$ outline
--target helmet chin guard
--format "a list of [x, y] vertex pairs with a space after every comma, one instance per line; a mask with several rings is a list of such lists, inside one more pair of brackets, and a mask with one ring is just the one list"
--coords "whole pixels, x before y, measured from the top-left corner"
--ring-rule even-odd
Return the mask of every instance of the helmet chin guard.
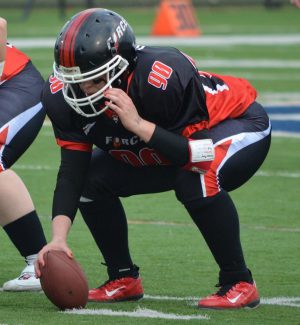
[[[94, 117], [103, 113], [109, 106], [105, 106], [99, 110], [95, 108], [94, 104], [100, 100], [103, 99], [105, 90], [112, 87], [112, 83], [122, 75], [122, 74], [127, 68], [129, 64], [127, 60], [116, 54], [109, 62], [98, 68], [92, 71], [84, 73], [81, 73], [79, 67], [73, 67], [69, 68], [61, 66], [57, 67], [55, 62], [53, 65], [54, 76], [63, 83], [63, 95], [67, 103], [79, 114], [86, 117]], [[106, 85], [93, 94], [91, 95], [86, 95], [82, 98], [77, 98], [76, 92], [73, 85], [78, 85], [87, 81], [92, 81], [104, 76], [107, 81]], [[92, 108], [90, 113], [85, 112], [82, 108], [88, 105]]]

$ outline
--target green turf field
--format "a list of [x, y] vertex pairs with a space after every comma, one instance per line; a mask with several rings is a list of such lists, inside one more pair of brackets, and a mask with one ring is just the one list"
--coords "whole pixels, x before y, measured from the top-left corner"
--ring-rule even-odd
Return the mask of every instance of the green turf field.
[[[14, 325], [49, 324], [208, 324], [218, 325], [264, 324], [300, 324], [300, 205], [299, 201], [300, 187], [300, 138], [276, 138], [272, 142], [270, 154], [257, 175], [243, 187], [231, 193], [240, 214], [241, 235], [247, 261], [254, 274], [262, 299], [262, 304], [257, 310], [223, 311], [203, 311], [196, 308], [196, 298], [212, 293], [217, 282], [217, 268], [204, 242], [185, 211], [175, 198], [173, 192], [156, 195], [147, 195], [123, 200], [128, 216], [130, 245], [135, 263], [140, 266], [146, 296], [141, 302], [99, 305], [95, 303], [88, 304], [86, 311], [94, 310], [112, 315], [82, 315], [61, 313], [50, 303], [42, 293], [10, 293], [0, 292], [0, 324]], [[299, 95], [299, 70], [300, 44], [285, 46], [275, 44], [271, 46], [240, 46], [191, 48], [182, 49], [199, 60], [211, 59], [228, 60], [234, 64], [232, 68], [221, 66], [210, 71], [234, 74], [249, 78], [261, 93]], [[197, 14], [204, 34], [300, 34], [300, 10], [286, 7], [282, 10], [269, 11], [257, 8], [200, 9]], [[50, 220], [52, 197], [59, 160], [59, 151], [49, 125], [45, 125], [33, 145], [19, 161], [14, 168], [27, 184], [41, 218], [47, 238], [51, 238], [51, 224]], [[89, 232], [78, 214], [70, 235], [69, 244], [85, 271], [91, 288], [106, 281], [105, 268]], [[10, 37], [54, 37], [62, 24], [56, 11], [35, 11], [28, 22], [22, 24], [18, 19], [20, 12], [1, 9], [1, 15], [11, 20]], [[18, 275], [25, 265], [3, 231], [0, 234], [1, 251], [0, 258], [0, 286], [5, 281]], [[140, 35], [148, 35], [155, 10], [129, 10], [121, 9], [121, 13], [127, 18]], [[240, 60], [282, 60], [299, 62], [292, 68], [260, 68], [238, 67], [233, 62]], [[51, 72], [52, 49], [35, 49], [26, 51], [30, 55], [45, 77]], [[133, 312], [136, 317], [118, 316], [116, 312]], [[150, 318], [150, 310], [161, 313], [158, 319]], [[204, 315], [207, 319], [195, 319]], [[145, 316], [137, 317], [139, 311]]]

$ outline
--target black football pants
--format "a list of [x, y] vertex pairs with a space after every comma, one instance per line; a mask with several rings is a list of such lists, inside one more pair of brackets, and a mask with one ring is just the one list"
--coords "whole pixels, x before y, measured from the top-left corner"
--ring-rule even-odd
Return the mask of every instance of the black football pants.
[[229, 283], [242, 280], [252, 281], [246, 266], [240, 242], [238, 215], [231, 199], [227, 192], [239, 187], [252, 177], [264, 161], [269, 149], [271, 138], [271, 126], [267, 115], [263, 109], [258, 103], [253, 103], [240, 118], [225, 121], [209, 130], [200, 131], [193, 135], [194, 138], [211, 138], [214, 142], [216, 157], [209, 171], [204, 175], [183, 170], [177, 167], [160, 166], [136, 168], [114, 159], [100, 149], [95, 149], [87, 183], [81, 199], [80, 210], [107, 264], [110, 277], [117, 277], [120, 269], [131, 268], [133, 264], [129, 254], [126, 216], [119, 198], [140, 194], [157, 193], [174, 190], [177, 198], [184, 205], [204, 237], [214, 257], [220, 268], [220, 283]]

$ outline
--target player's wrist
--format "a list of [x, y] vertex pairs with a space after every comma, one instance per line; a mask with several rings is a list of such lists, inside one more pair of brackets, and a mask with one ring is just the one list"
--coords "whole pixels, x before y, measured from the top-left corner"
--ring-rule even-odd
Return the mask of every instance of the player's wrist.
[[146, 143], [148, 143], [152, 136], [154, 132], [156, 125], [153, 123], [148, 121], [141, 118], [140, 118], [138, 122], [136, 124], [135, 129], [133, 132], [137, 135]]

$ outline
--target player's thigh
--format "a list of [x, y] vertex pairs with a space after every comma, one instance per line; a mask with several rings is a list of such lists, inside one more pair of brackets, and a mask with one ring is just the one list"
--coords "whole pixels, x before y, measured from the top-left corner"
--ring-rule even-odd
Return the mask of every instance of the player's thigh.
[[248, 108], [244, 115], [236, 119], [229, 119], [208, 130], [203, 130], [196, 133], [191, 137], [202, 139], [205, 138], [212, 138], [215, 150], [215, 158], [209, 170], [206, 174], [198, 174], [182, 171], [178, 172], [175, 189], [177, 196], [183, 203], [203, 197], [215, 196], [223, 187], [227, 192], [239, 187], [249, 180], [262, 164], [269, 150], [271, 138], [271, 128], [269, 119], [263, 108], [259, 104], [255, 103]]
[[[215, 143], [215, 147], [217, 156], [216, 163], [213, 167], [212, 172], [212, 177], [216, 176], [219, 186], [227, 191], [233, 190], [239, 187], [249, 180], [261, 166], [267, 155], [270, 147], [271, 139], [271, 125], [268, 116], [260, 105], [255, 103], [248, 109], [244, 115], [237, 119], [225, 121], [221, 131], [216, 126], [217, 133], [224, 132], [225, 137]], [[226, 129], [227, 131], [228, 137], [226, 137]]]
[[83, 196], [91, 199], [96, 199], [97, 197], [109, 194], [121, 197], [126, 197], [137, 194], [156, 193], [171, 190], [173, 187], [175, 177], [174, 177], [176, 168], [163, 166], [147, 167], [134, 167], [112, 157], [107, 153], [98, 148], [93, 151], [92, 159], [88, 176], [84, 191], [83, 192]]
[[227, 191], [231, 191], [239, 187], [249, 180], [257, 171], [260, 167], [264, 161], [268, 153], [271, 141], [271, 135], [269, 134], [268, 136], [245, 147], [238, 151], [234, 154], [230, 156], [219, 171], [218, 176], [220, 186]]
[[17, 76], [1, 85], [0, 92], [0, 138], [1, 152], [0, 150], [1, 169], [5, 169], [13, 165], [16, 160], [26, 151], [36, 137], [43, 123], [45, 116], [45, 110], [40, 101], [40, 97], [43, 85], [43, 80], [31, 64]]
[[1, 115], [1, 120], [2, 126], [8, 120], [17, 115], [36, 105], [40, 102], [44, 81], [40, 74], [31, 62], [29, 62], [22, 71], [11, 79], [7, 81], [0, 85], [0, 89], [1, 97], [0, 95], [1, 112], [3, 112]]

